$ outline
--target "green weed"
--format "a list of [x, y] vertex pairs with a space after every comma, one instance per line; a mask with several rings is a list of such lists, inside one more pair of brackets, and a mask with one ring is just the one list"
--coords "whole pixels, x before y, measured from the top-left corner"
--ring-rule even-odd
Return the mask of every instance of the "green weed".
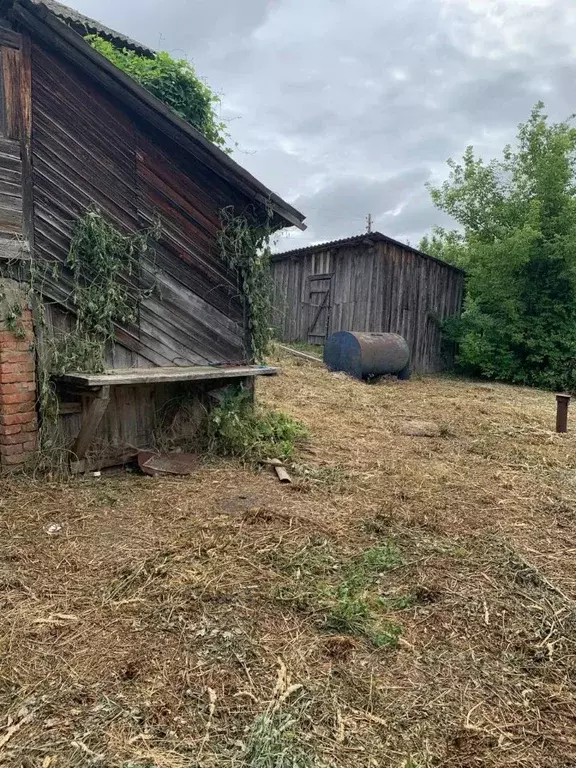
[[346, 570], [345, 579], [348, 588], [358, 591], [367, 589], [377, 578], [380, 574], [401, 564], [402, 560], [399, 552], [395, 544], [388, 542], [386, 544], [366, 550], [357, 558], [350, 563]]
[[[279, 661], [278, 675], [272, 698], [264, 712], [257, 716], [249, 731], [242, 757], [242, 765], [246, 768], [323, 768], [304, 738], [304, 730], [311, 717], [308, 713], [310, 701], [307, 697], [302, 695], [302, 685], [292, 684], [287, 670], [283, 662]], [[297, 699], [291, 703], [294, 694], [298, 694]]]
[[305, 440], [309, 431], [301, 424], [287, 415], [253, 403], [252, 394], [246, 389], [231, 388], [222, 401], [208, 416], [208, 450], [214, 454], [238, 457], [246, 461], [257, 461], [269, 458], [289, 459], [294, 455], [297, 445]]
[[336, 588], [335, 599], [330, 607], [326, 617], [324, 625], [326, 629], [340, 633], [362, 636], [367, 634], [366, 629], [371, 617], [370, 605], [358, 595], [345, 581]]
[[371, 630], [369, 637], [373, 645], [377, 648], [389, 647], [393, 648], [397, 647], [399, 639], [402, 633], [402, 630], [400, 626], [388, 621], [379, 623], [376, 629]]
[[[380, 619], [378, 614], [384, 603], [381, 598], [375, 598], [372, 589], [381, 574], [402, 563], [401, 555], [395, 544], [389, 542], [384, 545], [366, 550], [347, 564], [339, 567], [336, 561], [325, 548], [318, 550], [305, 548], [289, 559], [289, 567], [284, 566], [283, 571], [296, 574], [297, 580], [276, 590], [276, 598], [315, 617], [320, 627], [326, 631], [363, 637], [376, 647], [396, 647], [402, 629], [393, 623]], [[339, 572], [341, 576], [338, 584], [330, 583], [330, 577]]]
[[384, 545], [367, 550], [362, 553], [360, 562], [367, 574], [380, 573], [384, 571], [401, 565], [402, 559], [398, 549], [391, 541]]
[[379, 603], [387, 612], [397, 612], [405, 610], [413, 606], [417, 603], [417, 598], [412, 595], [407, 595], [395, 598], [379, 598]]
[[278, 711], [260, 715], [255, 721], [250, 732], [243, 761], [243, 765], [247, 768], [315, 768], [318, 764], [316, 759], [299, 737], [298, 730], [298, 716], [287, 712]]

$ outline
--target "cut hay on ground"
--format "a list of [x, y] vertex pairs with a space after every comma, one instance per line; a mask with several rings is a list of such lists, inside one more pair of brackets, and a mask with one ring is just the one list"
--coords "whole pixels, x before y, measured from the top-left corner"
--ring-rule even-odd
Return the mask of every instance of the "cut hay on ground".
[[365, 385], [286, 356], [283, 376], [258, 384], [261, 399], [305, 422], [313, 436], [293, 468], [294, 486], [281, 486], [269, 468], [257, 473], [229, 461], [208, 462], [190, 478], [179, 480], [125, 476], [69, 482], [17, 479], [2, 481], [0, 571], [0, 765], [33, 767], [178, 768], [201, 766], [268, 768], [355, 767], [561, 768], [576, 764], [576, 439], [554, 435], [555, 397], [548, 393], [441, 378]]

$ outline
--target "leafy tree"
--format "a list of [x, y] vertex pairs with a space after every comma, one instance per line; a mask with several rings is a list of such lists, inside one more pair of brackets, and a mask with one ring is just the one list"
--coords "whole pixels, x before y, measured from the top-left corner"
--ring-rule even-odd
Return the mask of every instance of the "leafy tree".
[[568, 121], [551, 125], [540, 102], [526, 123], [519, 126], [516, 148], [506, 147], [501, 159], [485, 163], [474, 155], [472, 146], [467, 149], [461, 163], [449, 161], [450, 177], [441, 187], [431, 187], [431, 196], [437, 207], [452, 216], [461, 226], [461, 231], [447, 231], [438, 228], [420, 244], [422, 249], [464, 268], [467, 273], [467, 295], [462, 319], [451, 324], [448, 329], [459, 343], [459, 364], [467, 372], [514, 383], [562, 389], [576, 389], [576, 129]]
[[229, 137], [224, 123], [219, 121], [216, 110], [221, 100], [197, 75], [193, 67], [184, 59], [175, 59], [165, 52], [160, 52], [151, 57], [142, 56], [132, 50], [119, 48], [101, 37], [89, 34], [85, 39], [100, 53], [158, 98], [173, 109], [178, 115], [196, 128], [208, 139], [221, 148], [225, 148]]

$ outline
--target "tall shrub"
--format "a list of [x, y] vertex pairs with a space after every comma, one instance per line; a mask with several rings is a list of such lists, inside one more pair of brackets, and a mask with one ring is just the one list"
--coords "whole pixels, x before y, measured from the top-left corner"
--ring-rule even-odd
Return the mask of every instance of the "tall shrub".
[[461, 226], [460, 230], [449, 232], [438, 228], [420, 244], [422, 248], [464, 268], [467, 273], [467, 294], [463, 318], [452, 326], [451, 331], [460, 345], [459, 364], [465, 371], [509, 382], [560, 389], [576, 389], [576, 130], [570, 122], [550, 123], [540, 102], [534, 109], [528, 121], [519, 127], [516, 148], [506, 147], [501, 158], [485, 163], [468, 147], [461, 163], [449, 161], [450, 177], [441, 187], [431, 188], [432, 199], [438, 208], [452, 216]]

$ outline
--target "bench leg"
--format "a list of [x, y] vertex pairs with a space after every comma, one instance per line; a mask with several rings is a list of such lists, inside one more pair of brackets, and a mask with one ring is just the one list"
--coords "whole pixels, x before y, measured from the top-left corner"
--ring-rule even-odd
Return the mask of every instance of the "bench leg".
[[88, 407], [83, 420], [80, 431], [72, 447], [71, 452], [76, 459], [72, 466], [73, 472], [79, 472], [83, 471], [86, 455], [109, 404], [110, 398], [110, 386], [105, 386], [100, 388]]

